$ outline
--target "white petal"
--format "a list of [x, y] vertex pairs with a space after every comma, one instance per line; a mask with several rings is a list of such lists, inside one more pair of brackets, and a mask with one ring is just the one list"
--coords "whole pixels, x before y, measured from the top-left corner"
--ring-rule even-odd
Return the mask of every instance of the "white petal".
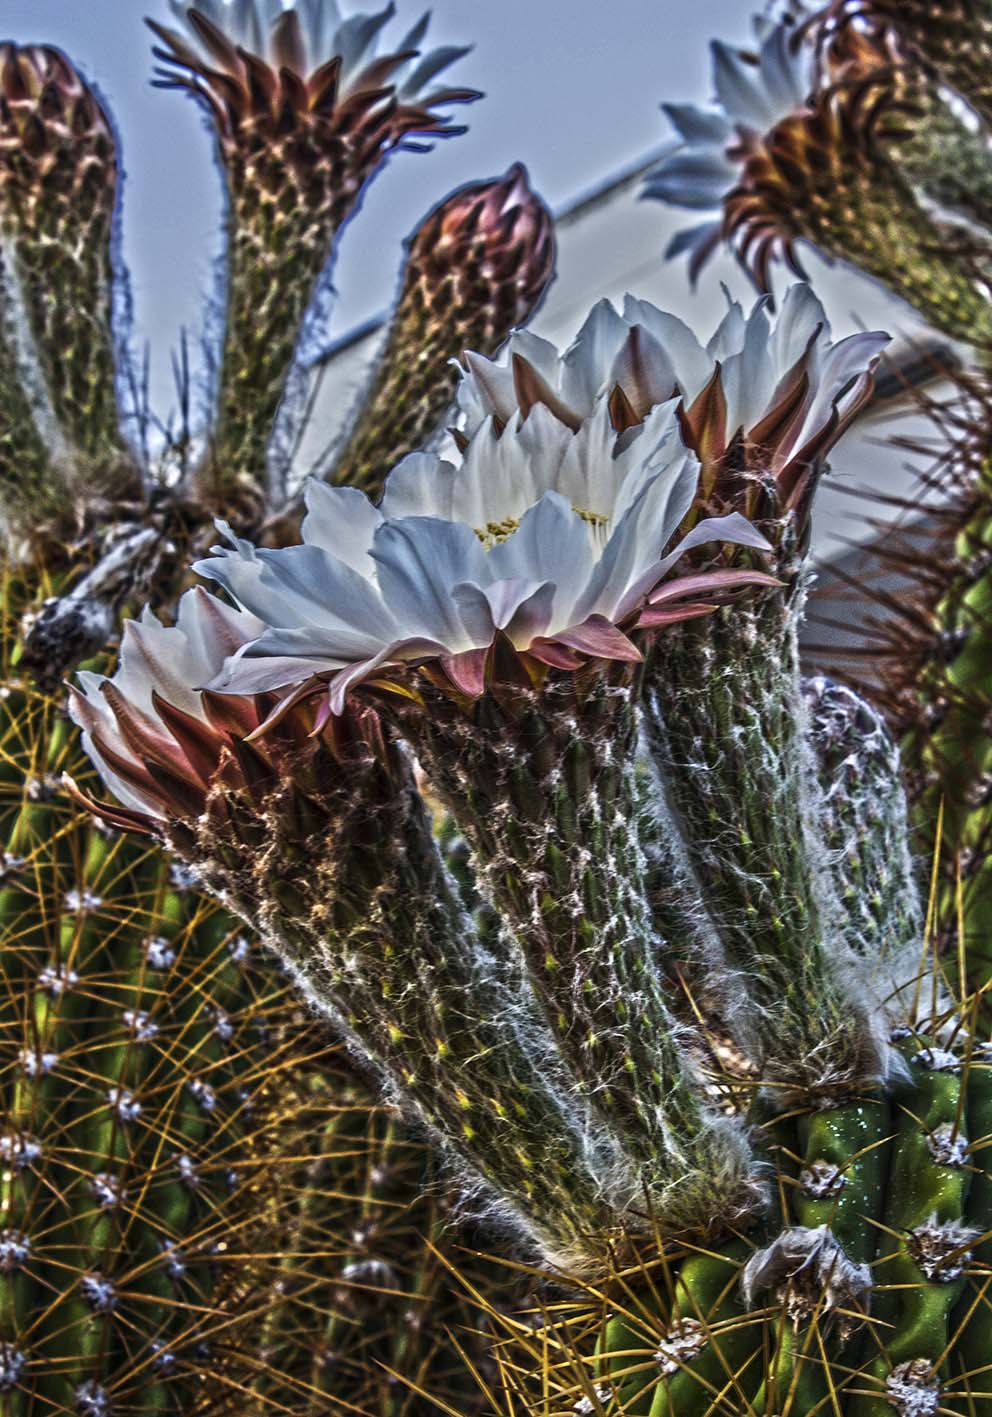
[[742, 307], [731, 295], [728, 289], [724, 285], [724, 294], [729, 308], [707, 345], [707, 352], [713, 362], [724, 360], [742, 348], [745, 334], [746, 322]]
[[690, 104], [676, 104], [662, 103], [661, 108], [685, 142], [693, 144], [712, 144], [724, 147], [733, 136], [733, 130], [724, 113], [719, 110], [705, 110]]
[[383, 517], [431, 516], [449, 518], [453, 515], [452, 507], [453, 485], [456, 474], [455, 466], [430, 453], [417, 452], [410, 454], [401, 460], [387, 478], [380, 506]]
[[765, 413], [778, 382], [778, 371], [773, 367], [770, 351], [770, 326], [763, 301], [759, 301], [750, 314], [744, 328], [740, 352], [724, 357], [722, 369], [722, 383], [727, 405], [727, 427], [729, 436], [755, 425]]
[[[472, 405], [481, 410], [485, 416], [496, 415], [505, 425], [514, 415], [517, 408], [516, 395], [512, 373], [506, 366], [469, 351], [465, 351], [464, 358], [467, 370], [459, 396], [459, 400], [464, 412], [469, 415], [472, 411]], [[470, 401], [463, 398], [463, 393], [470, 395]]]
[[812, 47], [808, 44], [793, 48], [794, 28], [780, 23], [772, 29], [762, 43], [759, 56], [761, 81], [765, 91], [773, 121], [801, 107], [807, 98], [811, 85]]
[[818, 327], [824, 344], [830, 340], [830, 326], [824, 309], [808, 282], [795, 282], [787, 290], [776, 319], [772, 337], [773, 358], [780, 378], [791, 369], [803, 354]]
[[382, 514], [360, 490], [349, 487], [333, 487], [315, 478], [309, 478], [305, 485], [305, 499], [307, 514], [302, 527], [303, 542], [319, 547], [364, 575], [371, 576], [373, 569], [368, 553], [375, 531], [382, 521]]
[[265, 627], [263, 622], [255, 616], [229, 606], [218, 597], [210, 594], [203, 587], [194, 587], [180, 598], [175, 627], [186, 637], [192, 658], [202, 666], [197, 678], [213, 673], [226, 657], [235, 652], [240, 646], [261, 634]]
[[734, 187], [738, 177], [739, 166], [726, 156], [722, 148], [696, 147], [682, 150], [663, 160], [648, 178], [650, 194], [665, 202], [691, 210], [705, 210], [721, 206], [725, 195]]
[[718, 99], [732, 122], [761, 131], [774, 123], [778, 115], [775, 107], [763, 87], [760, 71], [743, 57], [740, 51], [720, 41], [712, 41], [711, 46], [714, 86]]
[[485, 552], [475, 532], [468, 526], [432, 518], [408, 518], [383, 524], [376, 536], [372, 553], [378, 568], [379, 584], [385, 603], [395, 610], [400, 634], [436, 640], [452, 653], [473, 647], [451, 593], [454, 586], [467, 581], [485, 584], [492, 579], [487, 569]]
[[537, 635], [543, 634], [551, 618], [554, 587], [551, 583], [518, 578], [498, 580], [484, 589], [470, 583], [454, 587], [453, 595], [466, 622], [477, 626], [477, 647], [482, 648], [491, 644], [497, 630], [512, 630], [524, 635], [528, 643]]
[[298, 597], [284, 597], [272, 584], [262, 587], [263, 563], [254, 556], [248, 557], [240, 552], [216, 546], [214, 555], [194, 563], [191, 569], [197, 574], [224, 587], [241, 607], [269, 623], [293, 624], [297, 622], [299, 610]]
[[604, 387], [614, 360], [628, 333], [628, 325], [618, 314], [609, 300], [603, 299], [596, 303], [562, 360], [561, 392], [565, 402], [578, 413], [585, 414], [591, 410], [596, 397]]
[[663, 551], [691, 505], [699, 480], [699, 463], [694, 455], [684, 451], [676, 461], [668, 461], [645, 486], [614, 529], [600, 562], [575, 608], [576, 617], [579, 621], [597, 613], [613, 620], [628, 596], [631, 586], [638, 584], [648, 569], [660, 562]]
[[642, 324], [666, 350], [673, 365], [678, 383], [688, 403], [708, 383], [713, 371], [713, 362], [687, 324], [676, 316], [660, 310], [649, 302], [636, 299], [627, 294], [624, 304], [624, 316], [629, 322]]
[[517, 531], [488, 554], [489, 572], [492, 579], [514, 579], [552, 582], [555, 588], [552, 626], [562, 628], [572, 622], [571, 612], [575, 599], [588, 579], [594, 563], [591, 541], [587, 525], [572, 509], [567, 500], [556, 492], [549, 492], [524, 516]]

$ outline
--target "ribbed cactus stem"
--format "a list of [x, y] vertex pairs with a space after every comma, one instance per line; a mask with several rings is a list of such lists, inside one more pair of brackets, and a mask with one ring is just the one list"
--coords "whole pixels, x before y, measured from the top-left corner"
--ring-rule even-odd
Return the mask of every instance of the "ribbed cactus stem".
[[924, 955], [924, 919], [916, 865], [909, 850], [910, 828], [899, 753], [881, 712], [849, 688], [819, 677], [802, 682], [820, 792], [819, 824], [827, 854], [827, 869], [840, 912], [838, 923], [852, 957], [861, 961], [876, 993], [887, 1001], [888, 1012], [899, 1022], [911, 1011]]
[[78, 466], [78, 481], [96, 493], [128, 495], [137, 485], [133, 460], [122, 434], [116, 382], [114, 223], [119, 181], [116, 139], [104, 106], [68, 59], [55, 48], [4, 44], [0, 53], [0, 219], [33, 356], [59, 430]]
[[926, 1042], [909, 1042], [907, 1049], [915, 1087], [903, 1097], [896, 1095], [896, 1134], [873, 1275], [876, 1288], [873, 1318], [891, 1326], [875, 1354], [876, 1342], [867, 1338], [865, 1372], [847, 1407], [851, 1417], [890, 1417], [893, 1406], [906, 1415], [928, 1409], [899, 1404], [914, 1387], [941, 1395], [944, 1376], [941, 1368], [951, 1342], [950, 1315], [964, 1287], [964, 1273], [971, 1262], [970, 1247], [989, 1224], [973, 1229], [966, 1224], [965, 1204], [971, 1182], [961, 1058]]
[[992, 1412], [992, 1355], [989, 1351], [988, 1337], [992, 1318], [992, 1282], [988, 1277], [992, 1263], [992, 1231], [989, 1226], [992, 1213], [992, 1172], [988, 1166], [992, 1144], [992, 1069], [987, 1046], [978, 1046], [965, 1061], [964, 1076], [972, 1171], [964, 1219], [978, 1237], [973, 1248], [973, 1262], [967, 1267], [963, 1293], [951, 1318], [951, 1332], [961, 1335], [950, 1366], [957, 1383], [973, 1404], [976, 1417], [989, 1417]]
[[[551, 1048], [536, 1025], [514, 1006], [513, 993], [481, 946], [443, 865], [405, 755], [368, 721], [349, 743], [347, 727], [337, 729], [337, 756], [319, 742], [307, 753], [291, 728], [280, 748], [292, 748], [293, 778], [283, 783], [268, 770], [252, 786], [263, 806], [219, 786], [201, 827], [165, 827], [174, 849], [194, 863], [205, 882], [249, 919], [255, 920], [313, 998], [380, 1069], [388, 1086], [427, 1123], [473, 1179], [476, 1171], [493, 1186], [499, 1206], [537, 1240], [545, 1256], [583, 1266], [602, 1261], [602, 1234], [620, 1225], [637, 1187], [608, 1148], [585, 1143], [583, 1109], [555, 1096], [542, 1076], [542, 1058]], [[249, 745], [242, 752], [251, 773]], [[269, 737], [278, 745], [279, 727]]]
[[767, 1249], [749, 1260], [742, 1283], [753, 1305], [772, 1298], [782, 1304], [774, 1350], [756, 1404], [759, 1411], [770, 1413], [782, 1410], [815, 1411], [818, 1405], [829, 1404], [832, 1376], [823, 1364], [823, 1350], [845, 1352], [852, 1333], [858, 1330], [857, 1312], [870, 1305], [871, 1265], [876, 1253], [878, 1230], [872, 1219], [888, 1176], [893, 1114], [887, 1097], [882, 1091], [867, 1094], [841, 1106], [800, 1116], [797, 1128], [797, 1173], [786, 1195], [788, 1226]]
[[485, 892], [510, 924], [545, 1018], [585, 1097], [639, 1168], [656, 1223], [666, 1229], [720, 1225], [756, 1203], [748, 1150], [731, 1125], [718, 1122], [706, 1108], [688, 1062], [688, 1041], [669, 1009], [657, 964], [657, 942], [646, 896], [645, 861], [636, 830], [641, 802], [635, 761], [639, 721], [631, 675], [574, 677], [552, 673], [541, 690], [534, 689], [508, 649], [505, 666], [497, 663], [498, 680], [468, 711], [440, 693], [427, 693], [425, 713], [408, 717], [407, 729], [426, 770], [471, 844], [475, 869]]
[[358, 417], [333, 465], [333, 481], [362, 488], [374, 500], [380, 495], [386, 474], [404, 455], [424, 446], [434, 434], [453, 401], [460, 374], [452, 362], [466, 349], [492, 356], [515, 326], [524, 324], [539, 303], [553, 274], [554, 242], [551, 214], [529, 187], [525, 169], [517, 163], [500, 179], [464, 186], [432, 211], [408, 240], [399, 297], [371, 383], [363, 397]]
[[809, 789], [796, 639], [796, 608], [784, 591], [757, 595], [752, 602], [687, 625], [659, 639], [647, 673], [645, 708], [649, 745], [666, 784], [672, 808], [732, 969], [745, 972], [754, 1004], [752, 1015], [739, 1020], [744, 1035], [753, 1034], [768, 1081], [829, 1092], [862, 1087], [880, 1075], [881, 1059], [872, 1024], [861, 1003], [847, 995], [838, 975], [822, 878], [822, 846], [816, 839], [815, 802]]

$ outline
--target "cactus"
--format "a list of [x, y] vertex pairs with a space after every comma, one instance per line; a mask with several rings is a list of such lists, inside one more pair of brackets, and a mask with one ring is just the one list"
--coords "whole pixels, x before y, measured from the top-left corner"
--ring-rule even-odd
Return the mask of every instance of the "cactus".
[[[0, 52], [0, 222], [3, 228], [0, 479], [5, 537], [0, 632], [4, 673], [0, 707], [0, 898], [4, 984], [0, 1018], [0, 1409], [14, 1417], [43, 1412], [314, 1413], [336, 1404], [393, 1417], [426, 1409], [391, 1373], [398, 1368], [471, 1413], [475, 1383], [438, 1336], [473, 1322], [473, 1309], [448, 1292], [443, 1257], [455, 1228], [448, 1174], [372, 1092], [337, 1035], [316, 1019], [242, 926], [156, 848], [103, 826], [61, 792], [60, 773], [87, 776], [60, 682], [81, 660], [98, 672], [125, 622], [149, 595], [168, 614], [186, 576], [185, 563], [220, 509], [242, 530], [292, 519], [294, 505], [278, 476], [279, 419], [304, 326], [338, 228], [387, 154], [414, 132], [454, 132], [434, 110], [475, 95], [466, 90], [421, 92], [462, 51], [417, 52], [427, 24], [420, 22], [390, 59], [370, 57], [383, 18], [357, 17], [328, 31], [329, 4], [279, 16], [263, 4], [229, 11], [210, 4], [176, 12], [212, 57], [158, 26], [171, 79], [213, 106], [230, 200], [226, 331], [212, 426], [151, 456], [132, 441], [126, 275], [118, 258], [119, 156], [110, 112], [68, 57], [51, 47], [5, 45]], [[428, 307], [446, 300], [454, 324], [488, 352], [536, 305], [551, 274], [554, 246], [548, 216], [518, 167], [504, 183], [479, 183], [466, 211], [463, 197], [445, 267], [419, 268], [417, 298]], [[380, 369], [398, 400], [417, 398], [429, 425], [451, 401], [451, 380], [442, 367], [435, 394], [401, 348]], [[245, 313], [261, 280], [271, 301], [264, 351]], [[247, 153], [268, 115], [282, 154], [266, 166], [267, 139]], [[215, 66], [220, 48], [241, 91], [235, 100]], [[289, 237], [279, 197], [294, 196]], [[398, 428], [390, 452], [408, 451]]]
[[[964, 335], [982, 351], [978, 373], [945, 369], [956, 391], [949, 400], [917, 395], [917, 407], [933, 421], [935, 442], [917, 442], [908, 449], [928, 465], [920, 486], [944, 489], [944, 505], [929, 511], [926, 533], [905, 524], [916, 508], [908, 500], [901, 519], [859, 568], [860, 596], [873, 595], [879, 570], [896, 572], [903, 585], [899, 596], [878, 591], [882, 611], [873, 624], [870, 656], [854, 664], [829, 657], [829, 666], [881, 703], [901, 742], [914, 817], [925, 853], [939, 831], [941, 889], [935, 902], [936, 930], [945, 952], [960, 952], [971, 991], [982, 991], [989, 978], [986, 880], [988, 723], [986, 644], [988, 514], [988, 425], [987, 342], [981, 316]], [[988, 42], [988, 25], [978, 8], [932, 5], [924, 18], [918, 6], [844, 0], [807, 19], [803, 43], [788, 25], [772, 36], [794, 67], [807, 74], [817, 52], [830, 78], [859, 79], [858, 94], [874, 89], [880, 96], [876, 121], [853, 122], [834, 161], [847, 163], [866, 142], [891, 179], [953, 206], [953, 186], [982, 193], [991, 173], [986, 126], [948, 143], [945, 117], [935, 126], [932, 94], [935, 78], [956, 91], [987, 121], [985, 79], [974, 59]], [[815, 164], [803, 164], [803, 171], [784, 166], [779, 175], [781, 204], [763, 211], [766, 242], [790, 248], [800, 234], [878, 275], [938, 326], [950, 331], [958, 321], [949, 308], [902, 280], [895, 267], [865, 262], [859, 241], [838, 226], [828, 237], [814, 225], [808, 185]], [[985, 301], [978, 269], [981, 234], [990, 224], [981, 204], [972, 207], [970, 236], [948, 242], [946, 228], [930, 215], [929, 260], [962, 260], [975, 281], [975, 295]], [[678, 201], [681, 172], [664, 163], [650, 183], [653, 194]], [[741, 231], [737, 218], [742, 187], [728, 190], [723, 203], [726, 233]], [[893, 113], [894, 91], [927, 99], [909, 118]], [[809, 111], [800, 106], [784, 123], [810, 125]], [[747, 59], [727, 53], [739, 76], [748, 74]], [[766, 150], [779, 150], [778, 128], [762, 138]], [[814, 102], [838, 103], [835, 84]], [[746, 237], [738, 249], [746, 259], [751, 248]], [[979, 1013], [987, 1018], [987, 1000], [978, 997]], [[702, 152], [675, 161], [701, 159]], [[768, 38], [768, 55], [778, 51]]]
[[[215, 418], [179, 487], [138, 504], [154, 478], [116, 434], [86, 445], [44, 386], [50, 322], [25, 320], [34, 358], [9, 348], [9, 446], [37, 447], [38, 502], [11, 494], [7, 616], [32, 605], [21, 644], [11, 629], [3, 740], [6, 1009], [0, 1399], [13, 1412], [138, 1410], [623, 1413], [648, 1417], [981, 1414], [992, 1404], [988, 1317], [990, 1066], [969, 984], [941, 958], [919, 884], [898, 753], [878, 712], [851, 690], [802, 675], [797, 639], [807, 593], [811, 508], [832, 447], [867, 405], [884, 335], [837, 340], [807, 286], [746, 313], [734, 302], [709, 343], [645, 301], [597, 305], [566, 355], [525, 331], [500, 339], [538, 300], [551, 270], [546, 216], [519, 174], [440, 204], [409, 243], [396, 316], [340, 462], [305, 486], [305, 519], [286, 488], [279, 429], [336, 230], [385, 154], [413, 131], [451, 132], [434, 110], [468, 91], [417, 96], [451, 51], [413, 62], [423, 25], [389, 58], [367, 57], [387, 13], [326, 30], [331, 7], [201, 4], [157, 32], [166, 77], [209, 106], [228, 189], [230, 258]], [[948, 331], [987, 341], [988, 305], [977, 247], [927, 205], [935, 192], [982, 195], [958, 170], [931, 175], [938, 128], [962, 165], [981, 159], [927, 73], [914, 81], [895, 30], [846, 25], [830, 17], [764, 31], [759, 76], [778, 68], [776, 132], [678, 114], [705, 147], [729, 233], [764, 285], [771, 256], [809, 238], [866, 265]], [[452, 395], [449, 333], [481, 345], [461, 353], [452, 463], [416, 447], [441, 423]], [[443, 1248], [452, 1217], [510, 1262], [469, 1270]], [[751, 60], [717, 51], [723, 96], [756, 112]], [[279, 964], [239, 969], [237, 918]], [[114, 370], [89, 352], [103, 382], [83, 411], [109, 408]], [[69, 698], [70, 728], [50, 675], [82, 661]], [[86, 89], [59, 66], [57, 118]], [[28, 259], [12, 271], [25, 312], [33, 294]], [[264, 278], [264, 349], [248, 313]], [[51, 509], [41, 535], [29, 536], [27, 505]], [[87, 287], [94, 312], [114, 310], [100, 281]], [[438, 230], [452, 241], [436, 262], [423, 255]], [[466, 1305], [444, 1295], [460, 1267]], [[305, 193], [310, 221], [282, 203]], [[705, 257], [715, 228], [689, 241]]]
[[[992, 1221], [981, 1184], [987, 1065], [967, 1034], [967, 1009], [930, 973], [896, 753], [879, 716], [847, 690], [801, 679], [794, 643], [805, 593], [810, 507], [831, 446], [865, 405], [884, 338], [865, 334], [834, 344], [816, 298], [797, 286], [777, 319], [734, 307], [705, 348], [680, 322], [643, 302], [597, 307], [566, 356], [524, 333], [495, 361], [473, 355], [463, 376], [460, 466], [424, 453], [393, 470], [377, 508], [351, 489], [309, 485], [302, 544], [268, 551], [234, 536], [196, 566], [241, 608], [189, 591], [174, 629], [147, 618], [130, 632], [113, 678], [82, 677], [71, 709], [113, 800], [81, 799], [118, 828], [159, 838], [262, 934], [456, 1169], [468, 1204], [502, 1221], [518, 1250], [573, 1293], [537, 1331], [491, 1306], [498, 1363], [512, 1409], [660, 1414], [968, 1411], [982, 1396], [982, 1261], [975, 1257]], [[469, 848], [470, 878], [502, 928], [474, 932], [430, 848], [397, 735], [408, 742]], [[698, 1027], [674, 1015], [664, 979], [671, 944], [658, 928], [679, 892], [683, 918], [709, 922], [705, 969], [716, 1011]], [[669, 866], [669, 898], [655, 918], [646, 847]], [[735, 1046], [721, 1065], [708, 1042], [722, 1032]]]

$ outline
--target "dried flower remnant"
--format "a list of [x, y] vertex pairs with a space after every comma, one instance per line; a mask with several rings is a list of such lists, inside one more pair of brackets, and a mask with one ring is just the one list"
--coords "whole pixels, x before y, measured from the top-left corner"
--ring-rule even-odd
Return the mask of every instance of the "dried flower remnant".
[[188, 6], [172, 1], [181, 30], [148, 21], [159, 40], [160, 85], [189, 91], [205, 106], [216, 132], [230, 203], [226, 335], [219, 373], [217, 420], [203, 486], [215, 488], [222, 504], [237, 488], [247, 495], [265, 481], [272, 436], [288, 384], [303, 323], [338, 231], [391, 151], [463, 132], [441, 110], [479, 97], [475, 90], [434, 85], [439, 75], [468, 51], [449, 47], [420, 52], [427, 28], [426, 16], [390, 52], [378, 53], [379, 36], [392, 14], [391, 6], [374, 15], [358, 14], [342, 21], [332, 0], [286, 8], [266, 0], [235, 6], [206, 3]]

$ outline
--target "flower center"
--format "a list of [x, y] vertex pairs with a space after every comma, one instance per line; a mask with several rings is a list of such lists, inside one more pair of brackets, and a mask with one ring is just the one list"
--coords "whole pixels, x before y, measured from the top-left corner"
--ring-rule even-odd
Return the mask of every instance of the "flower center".
[[484, 528], [474, 528], [475, 533], [484, 546], [488, 550], [508, 539], [519, 528], [519, 521], [511, 517], [499, 522], [488, 522]]
[[[477, 536], [487, 550], [507, 540], [519, 527], [520, 521], [510, 516], [499, 522], [489, 522], [482, 528], [473, 528]], [[576, 514], [596, 532], [607, 525], [609, 521], [608, 515], [577, 507], [572, 507]]]

